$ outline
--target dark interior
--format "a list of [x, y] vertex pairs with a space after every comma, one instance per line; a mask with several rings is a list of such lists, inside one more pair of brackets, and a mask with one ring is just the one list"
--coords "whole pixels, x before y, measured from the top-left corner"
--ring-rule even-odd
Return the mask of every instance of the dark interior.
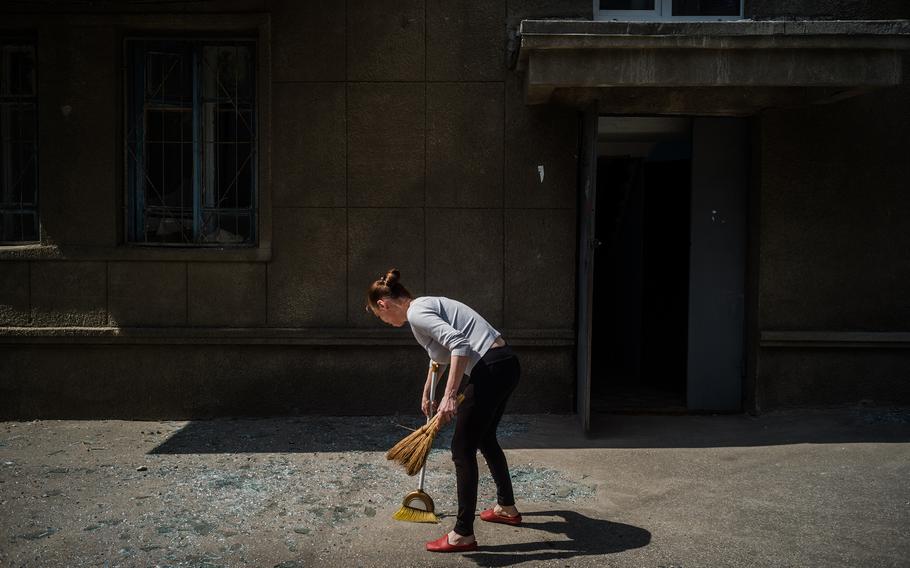
[[636, 155], [622, 153], [629, 145], [605, 143], [597, 164], [596, 237], [604, 244], [598, 249], [594, 267], [592, 350], [592, 412], [685, 412], [688, 314], [689, 219], [691, 186], [691, 138], [676, 138], [649, 141], [643, 152], [641, 140], [636, 143]]

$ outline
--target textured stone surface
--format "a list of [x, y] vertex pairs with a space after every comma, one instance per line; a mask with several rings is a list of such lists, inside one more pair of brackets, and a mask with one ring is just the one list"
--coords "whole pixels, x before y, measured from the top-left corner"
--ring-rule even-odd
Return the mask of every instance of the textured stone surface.
[[275, 207], [294, 207], [317, 206], [338, 207], [346, 205], [346, 90], [343, 84], [278, 84], [274, 85], [273, 121], [274, 139], [272, 155], [273, 203]]
[[[345, 81], [346, 51], [346, 22], [345, 3], [331, 0], [322, 0], [302, 2], [291, 0], [270, 0], [272, 44], [272, 76], [274, 81]], [[281, 121], [275, 121], [276, 126]]]
[[758, 19], [801, 19], [805, 18], [839, 20], [864, 20], [903, 19], [910, 18], [910, 5], [904, 0], [752, 0], [746, 3], [746, 17]]
[[185, 263], [127, 262], [111, 262], [109, 266], [110, 278], [110, 317], [112, 325], [123, 326], [176, 326], [185, 325], [187, 321], [187, 267]]
[[348, 142], [349, 206], [394, 206], [411, 207], [423, 205], [425, 186], [425, 85], [403, 83], [351, 84], [348, 91]]
[[443, 83], [428, 85], [427, 144], [427, 205], [439, 207], [498, 207], [502, 205], [503, 187], [503, 83]]
[[[511, 76], [506, 84], [505, 159], [505, 207], [576, 208], [576, 192], [578, 133], [578, 110], [553, 106], [525, 106], [519, 76]], [[543, 166], [543, 180], [540, 179], [540, 166]]]
[[[33, 6], [34, 11], [271, 11], [274, 150], [271, 155], [276, 204], [272, 265], [198, 262], [188, 266], [190, 326], [243, 326], [284, 325], [383, 327], [362, 309], [365, 286], [390, 266], [399, 266], [412, 292], [462, 296], [505, 328], [573, 329], [574, 315], [577, 114], [570, 109], [526, 107], [517, 73], [499, 74], [505, 29], [523, 18], [590, 18], [590, 1], [440, 1], [404, 3], [237, 2], [113, 7], [110, 3], [66, 7]], [[758, 262], [761, 329], [854, 329], [905, 331], [910, 309], [905, 293], [910, 276], [905, 251], [910, 249], [902, 221], [910, 215], [906, 194], [907, 89], [893, 89], [836, 105], [767, 112], [761, 121], [761, 242]], [[228, 410], [321, 412], [357, 390], [407, 408], [412, 385], [388, 387], [389, 370], [422, 367], [425, 356], [419, 348], [313, 347], [36, 345], [4, 345], [0, 376], [26, 377], [0, 394], [34, 416], [46, 411], [94, 416], [114, 410], [129, 416], [213, 415]], [[109, 23], [120, 16], [98, 15], [98, 26], [40, 25], [40, 151], [42, 216], [49, 240], [64, 245], [90, 245], [115, 255], [122, 191], [118, 33]], [[30, 282], [21, 263], [0, 264], [0, 325], [93, 326], [141, 320], [143, 325], [171, 325], [188, 297], [171, 265], [155, 263], [105, 263], [34, 261]], [[902, 397], [905, 363], [899, 350], [855, 351], [853, 355], [821, 349], [786, 352], [763, 350], [756, 366], [768, 402], [780, 404], [886, 396]], [[525, 383], [515, 395], [531, 408], [565, 408], [572, 393], [573, 348], [525, 348]], [[757, 0], [750, 3], [758, 17], [901, 17], [909, 5], [900, 1]], [[351, 186], [350, 205], [385, 209], [351, 209], [351, 225], [341, 222], [345, 184]], [[173, 293], [146, 292], [145, 303], [134, 303], [133, 290], [158, 283]], [[297, 295], [313, 273], [328, 287]], [[492, 156], [497, 124], [505, 147], [497, 165]], [[460, 245], [449, 234], [472, 227], [471, 245]], [[499, 115], [484, 93], [504, 89]], [[503, 180], [496, 189], [488, 169], [499, 167]], [[503, 202], [507, 208], [497, 235], [494, 220]], [[424, 84], [424, 79], [493, 83]], [[503, 305], [497, 305], [493, 282], [498, 276]], [[301, 389], [299, 372], [317, 388]], [[837, 368], [840, 363], [856, 372], [853, 380]], [[352, 403], [357, 412], [369, 410], [365, 400]], [[464, 270], [473, 260], [483, 267], [476, 271]], [[436, 250], [456, 262], [439, 261]]]
[[515, 351], [519, 359], [521, 370], [521, 380], [509, 403], [509, 412], [544, 412], [569, 413], [575, 411], [574, 398], [576, 351], [574, 347], [545, 348], [541, 347], [517, 347]]
[[31, 268], [31, 296], [32, 324], [39, 326], [101, 326], [107, 324], [107, 267], [105, 262], [33, 262]]
[[[367, 347], [306, 347], [290, 345], [105, 345], [0, 346], [0, 377], [17, 377], [15, 383], [0, 379], [0, 392], [10, 395], [0, 402], [0, 416], [7, 418], [204, 418], [218, 416], [260, 416], [306, 414], [335, 415], [387, 415], [397, 413], [416, 414], [426, 369], [426, 353], [416, 342], [412, 345]], [[522, 370], [522, 381], [509, 406], [511, 412], [570, 412], [574, 348], [518, 349]]]
[[502, 80], [506, 72], [505, 63], [506, 29], [504, 22], [506, 1], [502, 0], [460, 0], [454, 1], [428, 0], [427, 9], [427, 79], [433, 81], [481, 81]]
[[586, 0], [508, 0], [507, 5], [507, 20], [509, 27], [516, 28], [522, 19], [568, 19], [589, 20], [593, 19], [593, 6], [591, 2]]
[[[215, 2], [208, 0], [189, 0], [178, 2], [151, 2], [147, 3], [121, 2], [115, 0], [108, 2], [95, 2], [79, 5], [78, 9], [79, 13], [97, 13], [108, 14], [112, 12], [123, 13], [157, 13], [164, 12], [168, 13], [183, 12], [189, 13], [246, 12], [262, 12], [267, 10], [268, 3], [274, 4], [274, 0], [219, 0]], [[0, 8], [18, 13], [70, 13], [74, 11], [72, 6], [55, 2], [33, 2], [21, 3], [14, 1], [0, 2]]]
[[426, 21], [425, 2], [421, 0], [351, 0], [347, 5], [348, 38], [347, 43], [347, 79], [353, 81], [420, 81], [426, 78], [425, 35]]
[[347, 214], [344, 208], [276, 208], [273, 215], [274, 222], [273, 235], [274, 241], [272, 261], [268, 264], [268, 296], [269, 325], [283, 327], [343, 327], [346, 321], [347, 265]]
[[430, 295], [440, 295], [457, 299], [471, 306], [502, 332], [503, 309], [503, 211], [499, 209], [427, 209], [427, 258], [426, 293]]
[[[274, 0], [220, 0], [216, 3], [209, 2], [205, 0], [188, 0], [180, 3], [182, 10], [188, 13], [201, 12], [263, 12], [268, 10], [270, 5], [274, 4]], [[140, 4], [136, 9], [142, 9]], [[167, 8], [166, 4], [161, 8]], [[122, 4], [118, 3], [118, 8]]]
[[[690, 45], [681, 46], [678, 37], [650, 36], [640, 41], [630, 40], [633, 45], [604, 45], [599, 49], [557, 49], [553, 46], [529, 52], [526, 73], [528, 78], [527, 93], [528, 103], [544, 102], [543, 93], [558, 89], [589, 90], [609, 93], [613, 87], [634, 89], [651, 88], [684, 89], [689, 87], [746, 88], [776, 87], [798, 91], [795, 87], [812, 88], [822, 93], [826, 87], [839, 87], [844, 90], [862, 87], [892, 86], [901, 83], [901, 59], [890, 46], [889, 38], [881, 38], [879, 50], [859, 49], [845, 37], [833, 36], [827, 43], [840, 49], [812, 49], [812, 43], [818, 40], [807, 34], [770, 37], [784, 45], [776, 49], [752, 45], [756, 41], [766, 41], [745, 36], [725, 38], [710, 49], [698, 44], [710, 42], [710, 37], [696, 36]], [[594, 36], [591, 41], [614, 42], [614, 37]], [[666, 113], [669, 109], [655, 109], [655, 113]], [[616, 113], [612, 107], [605, 107], [606, 112]], [[724, 73], [718, 73], [717, 69], [730, 69]], [[908, 25], [904, 34], [910, 34]]]
[[122, 191], [116, 160], [122, 160], [121, 132], [117, 130], [118, 114], [113, 110], [121, 108], [114, 31], [110, 26], [49, 28], [47, 39], [38, 51], [39, 147], [39, 174], [42, 229], [50, 241], [62, 245], [113, 245], [115, 241], [117, 212], [114, 206], [116, 192]]
[[910, 195], [906, 190], [910, 169], [905, 150], [910, 144], [910, 89], [894, 88], [836, 104], [789, 111], [769, 111], [762, 116], [761, 227], [759, 321], [760, 329], [906, 331], [910, 315], [910, 301], [906, 294], [910, 280], [910, 235], [906, 230], [906, 219], [910, 218]]
[[575, 317], [575, 284], [576, 214], [574, 210], [505, 210], [505, 325], [509, 328], [554, 329], [570, 329], [574, 327]]
[[762, 348], [760, 352], [757, 401], [760, 410], [811, 405], [855, 404], [860, 403], [910, 405], [910, 383], [907, 379], [910, 366], [910, 349], [801, 349], [797, 348], [781, 349]]
[[[207, 345], [91, 346], [2, 346], [2, 375], [9, 371], [26, 380], [14, 387], [20, 394], [3, 402], [4, 415], [83, 418], [104, 416], [131, 419], [142, 418], [285, 415], [306, 413], [351, 415], [416, 412], [426, 367], [426, 353], [418, 345], [396, 348], [303, 348], [296, 346]], [[20, 410], [12, 411], [14, 401]], [[13, 387], [4, 383], [4, 391]]]
[[386, 325], [371, 314], [365, 312], [366, 292], [372, 282], [384, 275], [389, 268], [398, 268], [402, 274], [401, 282], [414, 297], [425, 294], [425, 240], [424, 209], [397, 209], [369, 208], [369, 209], [349, 209], [348, 226], [349, 255], [348, 260], [348, 325], [356, 327], [382, 327]]
[[188, 320], [190, 325], [203, 326], [244, 327], [264, 325], [266, 321], [266, 264], [222, 263], [199, 263], [188, 265], [188, 291], [189, 299]]
[[13, 326], [25, 326], [29, 324], [30, 313], [29, 286], [29, 262], [15, 262], [5, 261], [0, 264], [0, 325]]

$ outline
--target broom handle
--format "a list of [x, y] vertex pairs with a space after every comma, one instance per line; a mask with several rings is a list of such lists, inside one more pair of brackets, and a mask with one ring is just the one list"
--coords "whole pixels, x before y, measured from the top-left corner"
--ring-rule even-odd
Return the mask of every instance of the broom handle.
[[[439, 364], [433, 360], [431, 363], [431, 383], [430, 392], [431, 410], [430, 414], [427, 418], [427, 423], [429, 423], [434, 413], [433, 406], [435, 402], [435, 392], [438, 375]], [[423, 492], [426, 472], [425, 463], [420, 472], [419, 483], [418, 490]]]

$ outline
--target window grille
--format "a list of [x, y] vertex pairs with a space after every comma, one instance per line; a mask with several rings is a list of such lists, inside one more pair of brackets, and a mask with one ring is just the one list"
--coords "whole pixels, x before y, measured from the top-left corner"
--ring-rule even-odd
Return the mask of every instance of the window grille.
[[130, 242], [144, 244], [197, 246], [252, 245], [256, 243], [257, 179], [257, 136], [255, 102], [255, 43], [251, 41], [151, 40], [127, 40], [128, 75], [127, 170], [129, 189], [128, 233]]
[[35, 62], [35, 46], [30, 44], [0, 42], [0, 245], [16, 245], [39, 241], [37, 162], [37, 92]]

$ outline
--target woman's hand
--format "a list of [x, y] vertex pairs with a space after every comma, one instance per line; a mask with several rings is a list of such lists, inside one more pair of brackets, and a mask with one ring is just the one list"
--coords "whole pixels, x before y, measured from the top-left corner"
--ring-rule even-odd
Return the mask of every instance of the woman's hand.
[[436, 405], [436, 401], [431, 401], [428, 397], [424, 396], [422, 400], [421, 408], [425, 416], [430, 417], [435, 409]]
[[457, 411], [457, 405], [455, 399], [447, 394], [442, 399], [439, 405], [438, 410], [440, 424], [443, 425], [447, 424], [455, 415]]

